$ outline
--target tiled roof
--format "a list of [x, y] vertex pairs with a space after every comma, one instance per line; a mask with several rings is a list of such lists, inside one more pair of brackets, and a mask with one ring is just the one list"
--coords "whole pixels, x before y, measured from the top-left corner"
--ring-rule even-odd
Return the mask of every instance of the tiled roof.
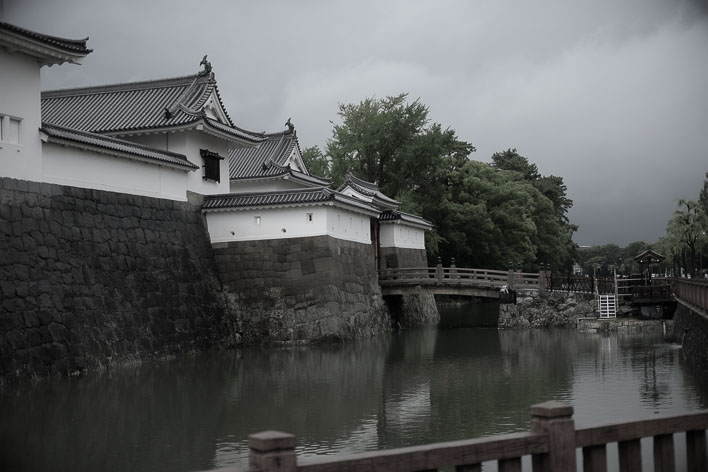
[[296, 133], [287, 132], [266, 135], [266, 139], [255, 146], [234, 148], [229, 155], [229, 171], [231, 179], [240, 179], [276, 176], [284, 173], [284, 167], [293, 150], [298, 146]]
[[48, 136], [49, 142], [86, 148], [96, 148], [101, 151], [116, 155], [143, 160], [151, 161], [157, 164], [177, 166], [187, 170], [198, 169], [196, 165], [188, 161], [184, 155], [167, 151], [158, 150], [127, 141], [92, 133], [64, 128], [43, 122], [40, 130]]
[[310, 203], [322, 202], [332, 200], [334, 191], [324, 188], [316, 188], [314, 189], [273, 192], [252, 193], [242, 194], [229, 194], [210, 196], [206, 197], [202, 208], [206, 210], [215, 209], [238, 208], [244, 207]]
[[44, 121], [60, 126], [97, 133], [126, 134], [135, 131], [182, 127], [200, 122], [206, 124], [218, 132], [224, 133], [254, 142], [264, 139], [264, 134], [250, 132], [234, 126], [227, 114], [228, 125], [209, 118], [204, 114], [203, 107], [213, 92], [221, 103], [213, 72], [176, 78], [42, 92], [42, 115]]
[[395, 210], [386, 210], [381, 213], [379, 217], [379, 221], [385, 222], [402, 221], [404, 222], [427, 227], [432, 229], [433, 224], [429, 221], [421, 217], [407, 213]]
[[272, 192], [214, 195], [205, 197], [202, 209], [206, 211], [212, 211], [270, 206], [313, 204], [328, 202], [335, 202], [371, 214], [379, 214], [376, 209], [356, 199], [341, 194], [325, 187]]
[[340, 190], [340, 191], [349, 186], [355, 190], [376, 200], [378, 199], [380, 203], [387, 207], [393, 206], [395, 207], [399, 206], [399, 202], [387, 196], [380, 191], [377, 184], [358, 178], [351, 173], [347, 173], [345, 181]]
[[7, 32], [20, 36], [24, 38], [36, 41], [44, 45], [53, 47], [67, 53], [79, 55], [86, 55], [93, 51], [85, 46], [88, 38], [76, 40], [52, 36], [36, 32], [11, 24], [4, 22], [0, 22], [0, 31]]

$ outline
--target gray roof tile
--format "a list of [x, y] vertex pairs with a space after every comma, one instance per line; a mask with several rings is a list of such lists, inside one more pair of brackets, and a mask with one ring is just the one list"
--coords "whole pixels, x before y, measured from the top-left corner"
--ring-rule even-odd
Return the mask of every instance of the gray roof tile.
[[379, 220], [383, 222], [391, 222], [400, 221], [430, 228], [434, 225], [429, 221], [421, 217], [407, 213], [396, 210], [385, 210], [379, 215]]
[[82, 147], [95, 147], [113, 154], [150, 161], [159, 164], [166, 164], [181, 167], [187, 170], [198, 169], [196, 165], [188, 161], [184, 155], [167, 151], [158, 150], [127, 141], [88, 132], [70, 129], [46, 123], [43, 123], [41, 129], [49, 138], [49, 142]]
[[340, 191], [349, 186], [363, 194], [373, 198], [373, 203], [387, 208], [392, 207], [399, 207], [399, 202], [387, 196], [380, 191], [377, 184], [363, 180], [355, 176], [351, 173], [347, 173], [344, 184], [340, 187]]
[[223, 124], [204, 116], [203, 106], [213, 91], [220, 102], [221, 100], [213, 73], [166, 79], [42, 92], [42, 115], [44, 121], [59, 126], [97, 133], [108, 133], [119, 134], [123, 132], [180, 127], [202, 121], [218, 131], [255, 142], [261, 141], [265, 136], [261, 133], [255, 133], [236, 127], [227, 116], [229, 123]]
[[296, 134], [287, 132], [266, 135], [266, 139], [257, 145], [250, 147], [239, 147], [232, 149], [229, 155], [229, 171], [231, 179], [241, 179], [274, 176], [283, 174], [283, 167], [298, 144]]
[[214, 195], [205, 197], [202, 209], [206, 211], [213, 211], [273, 206], [312, 204], [328, 202], [334, 202], [365, 213], [375, 216], [379, 213], [377, 209], [357, 199], [345, 195], [325, 187], [317, 187], [319, 188], [301, 189], [286, 191], [251, 193]]

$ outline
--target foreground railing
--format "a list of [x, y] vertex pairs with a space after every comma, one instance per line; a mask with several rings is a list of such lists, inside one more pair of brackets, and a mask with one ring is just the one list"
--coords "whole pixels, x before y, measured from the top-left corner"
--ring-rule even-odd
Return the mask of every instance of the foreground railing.
[[671, 280], [671, 287], [674, 294], [678, 299], [688, 303], [705, 311], [708, 311], [708, 280], [694, 279], [675, 278]]
[[295, 450], [296, 438], [292, 434], [270, 431], [249, 435], [249, 470], [253, 472], [332, 472], [336, 471], [363, 472], [394, 471], [399, 472], [430, 471], [453, 466], [457, 472], [481, 471], [481, 462], [497, 461], [499, 472], [521, 471], [521, 457], [532, 456], [533, 472], [570, 472], [576, 470], [576, 448], [582, 448], [583, 472], [602, 472], [607, 470], [606, 444], [618, 442], [620, 472], [641, 472], [641, 438], [652, 437], [655, 471], [667, 472], [675, 470], [673, 434], [686, 431], [687, 471], [692, 472], [707, 471], [705, 431], [708, 427], [708, 412], [616, 424], [575, 430], [572, 407], [553, 401], [531, 406], [531, 431], [527, 432], [364, 453], [341, 457], [298, 460]]

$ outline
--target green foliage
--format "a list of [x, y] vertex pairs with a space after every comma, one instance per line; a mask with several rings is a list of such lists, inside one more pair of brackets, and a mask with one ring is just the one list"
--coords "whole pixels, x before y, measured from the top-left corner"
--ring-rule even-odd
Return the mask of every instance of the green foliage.
[[569, 267], [575, 248], [570, 237], [576, 228], [567, 222], [567, 211], [572, 205], [561, 177], [542, 176], [535, 165], [512, 149], [494, 155], [492, 165], [468, 159], [475, 146], [458, 138], [455, 131], [429, 120], [427, 107], [418, 100], [410, 101], [406, 94], [381, 99], [368, 98], [357, 104], [339, 105], [340, 123], [334, 125], [332, 138], [327, 143], [326, 156], [308, 147], [308, 161], [320, 165], [325, 161], [328, 174], [336, 186], [341, 185], [347, 172], [377, 183], [382, 191], [400, 201], [403, 210], [421, 215], [435, 224], [435, 231], [426, 235], [426, 244], [431, 260], [440, 255], [447, 263], [453, 256], [459, 266], [507, 268], [512, 266], [536, 269], [540, 263]]
[[[622, 274], [631, 274], [641, 272], [641, 267], [632, 259], [637, 255], [650, 247], [645, 241], [635, 241], [622, 248], [615, 244], [609, 244], [587, 248], [580, 248], [577, 252], [577, 261], [585, 273], [591, 274], [595, 272], [599, 275], [606, 276], [612, 274], [613, 269]], [[658, 252], [663, 254], [661, 248], [655, 247]]]
[[701, 203], [694, 201], [681, 199], [678, 203], [679, 207], [667, 224], [667, 239], [671, 245], [671, 253], [673, 261], [680, 262], [681, 267], [685, 268], [689, 274], [695, 275], [702, 264], [701, 258], [704, 250], [708, 244], [708, 219]]
[[316, 176], [324, 178], [330, 178], [331, 174], [330, 163], [326, 156], [321, 151], [318, 146], [312, 146], [304, 149], [302, 153], [302, 157], [306, 167], [310, 173]]

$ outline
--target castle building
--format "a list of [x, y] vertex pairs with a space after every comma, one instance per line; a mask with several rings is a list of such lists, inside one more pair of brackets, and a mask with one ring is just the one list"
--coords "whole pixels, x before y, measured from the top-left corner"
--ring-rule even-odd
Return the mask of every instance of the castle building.
[[[425, 232], [433, 227], [426, 220], [400, 211], [400, 203], [380, 192], [377, 185], [349, 175], [341, 188], [334, 190], [328, 181], [311, 174], [304, 163], [295, 127], [289, 119], [279, 132], [253, 132], [236, 124], [223, 102], [215, 74], [205, 55], [196, 74], [182, 77], [57, 90], [40, 91], [40, 68], [46, 65], [77, 64], [90, 52], [86, 40], [59, 39], [0, 21], [0, 220], [8, 219], [9, 236], [18, 240], [6, 261], [34, 261], [21, 295], [12, 286], [16, 263], [4, 270], [0, 261], [0, 286], [7, 275], [7, 286], [18, 307], [0, 314], [16, 322], [17, 313], [49, 308], [51, 295], [70, 289], [77, 293], [55, 298], [52, 308], [62, 320], [73, 320], [72, 337], [82, 339], [104, 331], [88, 329], [104, 315], [110, 324], [121, 318], [129, 331], [136, 319], [147, 324], [140, 333], [154, 333], [143, 344], [165, 341], [165, 350], [178, 348], [188, 333], [197, 333], [188, 340], [221, 337], [224, 324], [230, 326], [229, 339], [246, 338], [293, 341], [372, 334], [390, 326], [376, 272], [382, 268], [425, 264]], [[117, 358], [134, 354], [122, 339], [105, 339]], [[42, 308], [34, 298], [24, 300], [31, 287], [47, 288]], [[10, 369], [17, 373], [37, 363], [28, 346], [24, 351], [29, 359]], [[31, 245], [38, 241], [59, 248], [39, 251]], [[3, 352], [6, 334], [0, 332], [0, 360], [5, 359]], [[228, 307], [212, 308], [225, 293]], [[125, 283], [114, 285], [119, 271], [124, 271]], [[117, 310], [138, 310], [130, 316], [113, 314]], [[77, 317], [77, 306], [85, 306], [86, 318]], [[187, 278], [170, 286], [170, 276]], [[34, 330], [33, 321], [17, 333]], [[163, 284], [152, 283], [151, 277], [163, 277]], [[148, 321], [142, 315], [146, 313], [160, 313]], [[51, 346], [67, 342], [58, 335]], [[79, 352], [73, 344], [61, 352]], [[144, 295], [142, 290], [154, 290], [152, 298]], [[127, 300], [120, 307], [114, 299]]]
[[[229, 115], [220, 95], [214, 71], [204, 56], [199, 73], [184, 77], [40, 92], [39, 69], [42, 65], [77, 63], [92, 51], [86, 47], [86, 40], [70, 40], [48, 36], [0, 22], [1, 66], [12, 74], [0, 89], [3, 138], [0, 153], [1, 176], [181, 201], [186, 201], [190, 193], [205, 196], [203, 207], [212, 243], [325, 236], [376, 246], [389, 256], [397, 249], [425, 250], [424, 232], [432, 228], [430, 222], [399, 211], [399, 203], [381, 193], [376, 185], [349, 175], [343, 188], [331, 190], [327, 181], [310, 174], [303, 161], [295, 127], [288, 119], [286, 131], [271, 133], [254, 132], [237, 126]], [[389, 266], [398, 266], [396, 258], [388, 257]]]

